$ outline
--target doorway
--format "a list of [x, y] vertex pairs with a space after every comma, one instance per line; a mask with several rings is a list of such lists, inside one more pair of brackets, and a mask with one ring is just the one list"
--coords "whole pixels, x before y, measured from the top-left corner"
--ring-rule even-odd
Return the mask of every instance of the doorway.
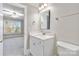
[[14, 4], [10, 4], [9, 2], [9, 4], [5, 3], [3, 5], [3, 11], [2, 9], [3, 13], [3, 55], [6, 56], [23, 56], [24, 54], [24, 8], [18, 7], [18, 6]]

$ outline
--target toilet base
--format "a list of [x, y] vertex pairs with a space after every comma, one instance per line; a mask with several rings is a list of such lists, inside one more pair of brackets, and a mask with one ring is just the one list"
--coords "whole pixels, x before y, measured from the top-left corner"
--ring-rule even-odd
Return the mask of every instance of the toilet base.
[[58, 51], [58, 55], [61, 56], [78, 56], [76, 52], [72, 51], [62, 47], [57, 47]]

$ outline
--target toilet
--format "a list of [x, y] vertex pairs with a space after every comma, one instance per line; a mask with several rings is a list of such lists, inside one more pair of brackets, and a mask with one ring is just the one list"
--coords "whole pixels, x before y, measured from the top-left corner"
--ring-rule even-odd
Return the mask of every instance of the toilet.
[[79, 56], [79, 46], [66, 42], [62, 41], [57, 41], [57, 51], [59, 56]]

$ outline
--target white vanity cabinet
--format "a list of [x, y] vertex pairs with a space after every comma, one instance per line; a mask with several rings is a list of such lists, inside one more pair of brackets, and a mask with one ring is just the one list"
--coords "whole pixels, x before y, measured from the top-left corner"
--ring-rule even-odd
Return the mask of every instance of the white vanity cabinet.
[[39, 35], [35, 35], [37, 36], [30, 36], [30, 53], [34, 56], [52, 56], [54, 51], [54, 44], [55, 46], [54, 42], [55, 44], [55, 40], [54, 36], [50, 36], [42, 35], [43, 36]]

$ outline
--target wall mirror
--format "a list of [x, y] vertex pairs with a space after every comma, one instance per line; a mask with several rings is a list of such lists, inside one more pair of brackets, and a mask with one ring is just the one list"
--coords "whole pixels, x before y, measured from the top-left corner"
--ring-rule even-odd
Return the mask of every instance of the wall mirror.
[[47, 11], [44, 11], [40, 13], [41, 23], [41, 30], [50, 30], [50, 10], [45, 10]]

